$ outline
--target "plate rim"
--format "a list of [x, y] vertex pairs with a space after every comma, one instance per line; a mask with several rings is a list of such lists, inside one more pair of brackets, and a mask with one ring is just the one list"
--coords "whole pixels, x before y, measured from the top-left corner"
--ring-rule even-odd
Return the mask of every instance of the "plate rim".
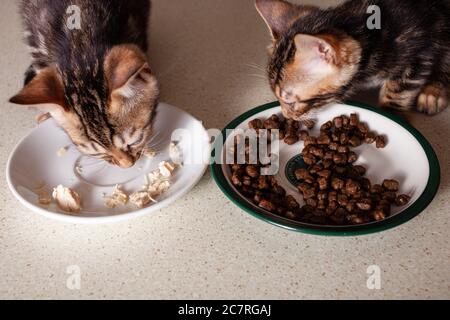
[[323, 236], [352, 236], [367, 235], [384, 231], [397, 227], [416, 217], [428, 207], [435, 197], [440, 187], [441, 171], [439, 160], [433, 148], [426, 138], [415, 128], [410, 124], [400, 117], [378, 107], [371, 106], [367, 104], [350, 100], [346, 100], [343, 104], [371, 111], [381, 115], [397, 123], [411, 134], [419, 142], [425, 153], [428, 161], [430, 172], [429, 178], [426, 186], [424, 190], [417, 200], [408, 208], [394, 216], [382, 221], [370, 224], [355, 226], [338, 227], [311, 225], [304, 224], [281, 217], [262, 209], [256, 211], [254, 206], [251, 205], [232, 189], [223, 173], [222, 166], [214, 161], [216, 152], [222, 153], [222, 148], [228, 137], [226, 131], [230, 129], [234, 129], [247, 119], [261, 112], [280, 107], [280, 103], [276, 101], [264, 104], [254, 108], [244, 113], [233, 120], [222, 130], [222, 138], [215, 142], [212, 152], [212, 159], [210, 167], [211, 174], [216, 184], [229, 200], [245, 212], [261, 220], [281, 228], [302, 233]]
[[[79, 216], [54, 212], [47, 210], [28, 201], [17, 191], [12, 182], [11, 171], [12, 160], [20, 145], [35, 131], [39, 129], [38, 125], [18, 141], [10, 153], [6, 165], [6, 179], [9, 190], [14, 196], [24, 207], [33, 212], [50, 219], [62, 222], [78, 224], [106, 224], [119, 222], [137, 218], [168, 207], [177, 200], [191, 191], [200, 181], [204, 176], [208, 168], [208, 163], [203, 164], [198, 176], [193, 182], [190, 187], [180, 190], [171, 197], [163, 200], [164, 204], [161, 208], [153, 209], [152, 206], [134, 211], [115, 215], [91, 217]], [[188, 112], [167, 103], [161, 102], [160, 105], [167, 107], [176, 109], [180, 112], [184, 112], [194, 120], [200, 123], [206, 137], [210, 137], [202, 122]], [[205, 147], [209, 148], [206, 152], [210, 153], [211, 149], [211, 145], [206, 142]]]

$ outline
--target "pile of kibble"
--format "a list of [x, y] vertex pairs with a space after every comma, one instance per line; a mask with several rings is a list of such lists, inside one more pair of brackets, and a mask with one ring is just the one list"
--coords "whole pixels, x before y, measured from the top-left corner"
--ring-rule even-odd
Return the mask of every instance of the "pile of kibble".
[[[261, 164], [231, 165], [232, 183], [242, 194], [256, 205], [271, 212], [290, 219], [303, 222], [324, 225], [349, 225], [360, 224], [382, 220], [391, 215], [391, 205], [403, 206], [407, 204], [411, 198], [407, 195], [397, 195], [399, 184], [396, 180], [384, 180], [382, 184], [372, 184], [370, 180], [365, 177], [366, 168], [362, 166], [353, 164], [358, 160], [358, 154], [351, 150], [365, 143], [370, 144], [375, 143], [377, 148], [384, 148], [386, 144], [385, 138], [370, 131], [367, 125], [359, 121], [357, 114], [353, 114], [349, 117], [344, 115], [337, 117], [321, 126], [319, 137], [311, 137], [307, 130], [301, 130], [302, 123], [291, 120], [286, 120], [274, 115], [264, 121], [257, 119], [250, 122], [249, 127], [257, 131], [261, 129], [279, 130], [281, 139], [288, 144], [294, 144], [300, 140], [304, 141], [305, 147], [301, 153], [304, 161], [309, 167], [302, 169], [298, 169], [295, 173], [299, 182], [298, 189], [303, 196], [305, 203], [303, 207], [279, 185], [274, 177], [260, 175]], [[314, 126], [314, 122], [303, 123], [308, 130]]]

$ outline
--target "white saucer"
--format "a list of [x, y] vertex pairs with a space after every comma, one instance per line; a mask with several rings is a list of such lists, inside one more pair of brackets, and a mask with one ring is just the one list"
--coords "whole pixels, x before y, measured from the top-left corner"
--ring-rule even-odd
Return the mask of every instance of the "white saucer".
[[[165, 207], [190, 191], [199, 181], [206, 170], [210, 154], [210, 146], [208, 134], [200, 121], [176, 107], [160, 103], [155, 121], [155, 135], [150, 142], [150, 146], [158, 152], [155, 158], [142, 157], [135, 166], [129, 169], [121, 169], [97, 160], [84, 157], [72, 144], [69, 138], [56, 124], [53, 120], [48, 120], [35, 129], [19, 143], [13, 151], [8, 161], [6, 174], [9, 187], [14, 195], [21, 203], [32, 211], [48, 217], [68, 222], [83, 223], [102, 223], [119, 221], [148, 214]], [[154, 204], [141, 210], [131, 204], [110, 209], [104, 205], [103, 194], [111, 195], [116, 184], [120, 184], [126, 192], [131, 193], [140, 190], [144, 183], [144, 175], [156, 169], [161, 161], [170, 161], [169, 146], [172, 141], [177, 141], [183, 158], [183, 165], [176, 169], [172, 187]], [[38, 202], [38, 189], [45, 185], [50, 191], [60, 184], [73, 189], [80, 194], [82, 201], [82, 211], [78, 214], [71, 214], [63, 211], [54, 204], [43, 205]], [[62, 157], [56, 154], [61, 147], [68, 147], [68, 151]], [[171, 136], [175, 130], [182, 133], [175, 137]], [[81, 165], [82, 170], [76, 169]]]

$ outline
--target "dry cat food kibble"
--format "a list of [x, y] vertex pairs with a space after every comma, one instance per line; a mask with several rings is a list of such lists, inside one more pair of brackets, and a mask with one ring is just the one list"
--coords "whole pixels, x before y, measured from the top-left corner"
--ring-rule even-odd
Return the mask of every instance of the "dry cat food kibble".
[[[271, 130], [276, 129], [280, 130], [280, 137], [286, 144], [294, 144], [300, 140], [304, 141], [305, 147], [300, 154], [308, 168], [299, 169], [294, 172], [299, 183], [298, 188], [306, 204], [301, 207], [294, 197], [286, 194], [286, 190], [279, 186], [274, 177], [260, 175], [261, 164], [253, 164], [231, 165], [231, 182], [242, 194], [256, 205], [268, 211], [290, 219], [308, 223], [324, 225], [354, 225], [383, 220], [391, 215], [391, 205], [404, 206], [410, 201], [409, 195], [397, 195], [400, 187], [398, 180], [384, 180], [382, 184], [373, 184], [365, 175], [367, 171], [365, 167], [353, 164], [358, 160], [358, 154], [351, 150], [362, 145], [375, 143], [377, 148], [383, 148], [387, 145], [384, 137], [371, 132], [367, 124], [360, 122], [356, 113], [349, 116], [342, 115], [323, 124], [320, 128], [320, 135], [312, 138], [306, 130], [301, 130], [302, 123], [290, 120], [284, 120], [275, 115], [264, 121], [257, 119], [250, 122], [249, 127], [257, 131], [263, 129]], [[307, 129], [311, 129], [313, 125], [309, 124]], [[246, 150], [247, 160], [248, 162], [248, 150]]]
[[277, 214], [289, 217], [291, 219], [298, 219], [301, 217], [300, 212], [300, 206], [293, 196], [289, 195], [286, 195], [286, 191], [279, 185], [273, 176], [266, 176], [260, 175], [261, 165], [240, 165], [236, 164], [231, 166], [232, 172], [232, 183], [239, 191], [256, 205], [262, 208]]

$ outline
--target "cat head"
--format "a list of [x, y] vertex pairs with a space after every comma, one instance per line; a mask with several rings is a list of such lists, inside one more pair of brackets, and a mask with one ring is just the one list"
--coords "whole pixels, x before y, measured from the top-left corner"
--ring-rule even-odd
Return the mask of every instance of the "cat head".
[[256, 0], [256, 8], [270, 29], [274, 44], [269, 48], [270, 60], [268, 68], [269, 81], [272, 89], [280, 102], [284, 116], [291, 119], [300, 120], [311, 111], [326, 104], [343, 99], [348, 92], [348, 85], [358, 69], [359, 62], [361, 58], [361, 47], [359, 43], [341, 30], [327, 30], [327, 32], [310, 35], [295, 32], [295, 25], [301, 22], [305, 17], [320, 10], [316, 7], [295, 5], [282, 0]]
[[42, 70], [15, 96], [10, 101], [17, 104], [26, 105], [34, 105], [51, 115], [70, 137], [73, 142], [81, 152], [87, 155], [103, 159], [115, 165], [125, 168], [131, 167], [138, 160], [147, 144], [152, 132], [152, 122], [159, 96], [158, 83], [148, 66], [146, 58], [142, 51], [135, 46], [129, 45], [115, 46], [107, 53], [102, 63], [98, 63], [92, 67], [81, 70], [79, 66], [66, 72], [62, 72], [55, 66], [50, 66]]

